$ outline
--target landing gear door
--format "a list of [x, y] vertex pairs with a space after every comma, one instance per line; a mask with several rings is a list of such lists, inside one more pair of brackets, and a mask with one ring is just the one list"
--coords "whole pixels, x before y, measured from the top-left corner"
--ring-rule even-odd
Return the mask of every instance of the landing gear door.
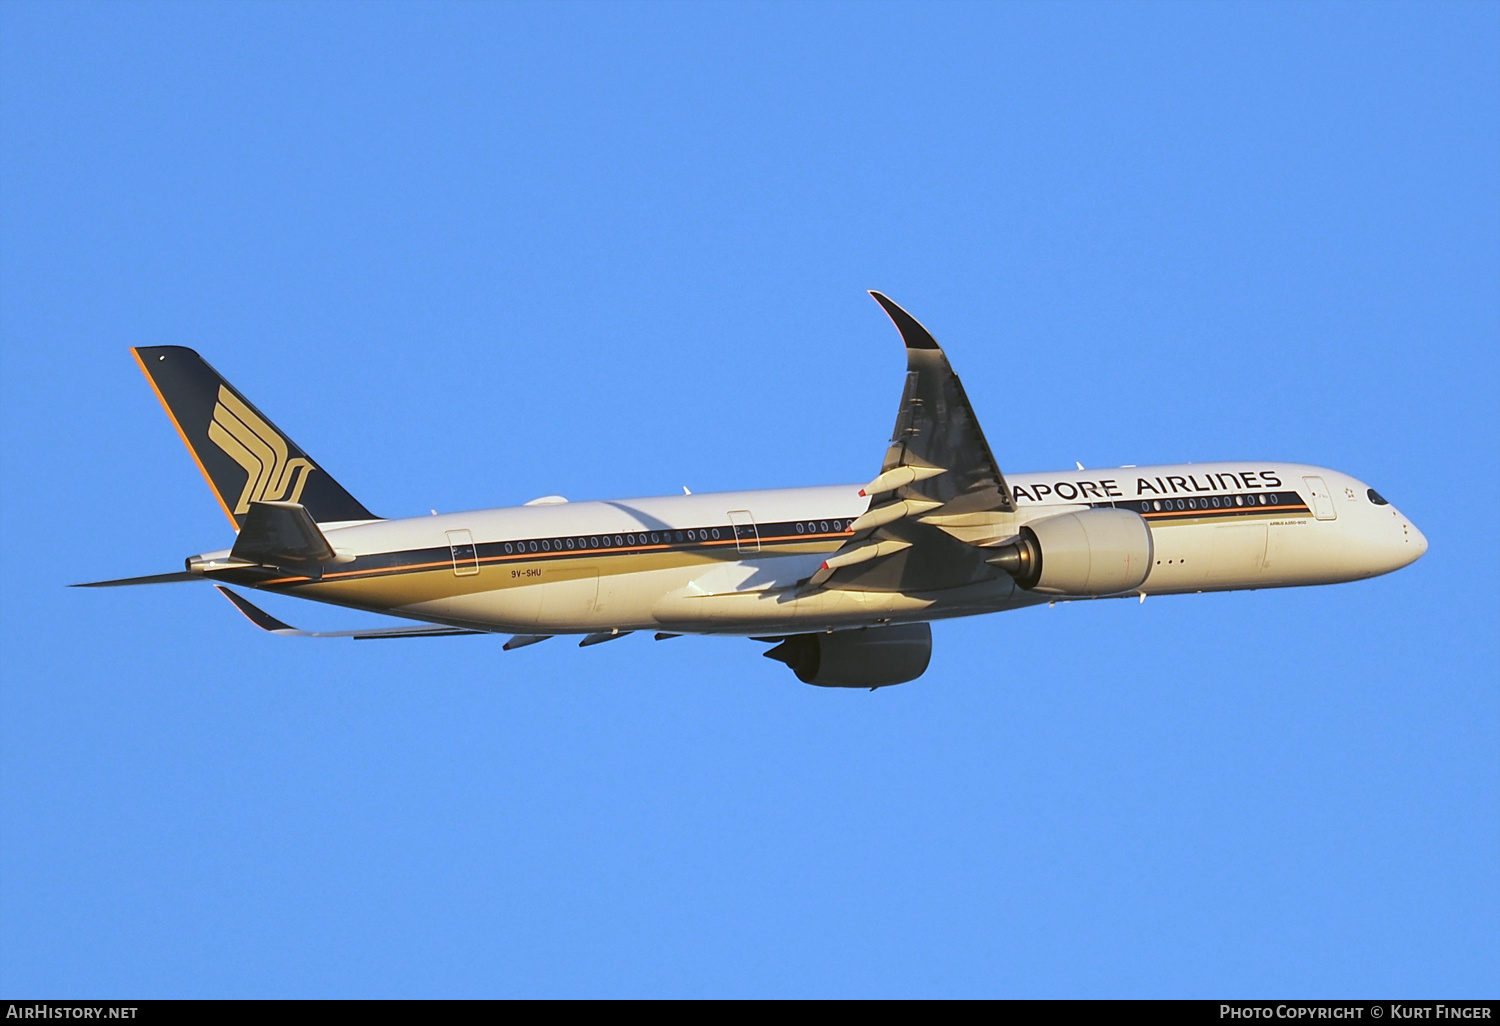
[[761, 548], [757, 527], [750, 512], [745, 510], [728, 512], [733, 527], [738, 551], [742, 553], [752, 553], [759, 552]]
[[1305, 476], [1303, 480], [1309, 491], [1309, 498], [1316, 520], [1335, 520], [1337, 516], [1332, 497], [1323, 479], [1319, 476]]
[[446, 532], [452, 559], [455, 576], [469, 576], [478, 574], [477, 554], [470, 530], [451, 530]]

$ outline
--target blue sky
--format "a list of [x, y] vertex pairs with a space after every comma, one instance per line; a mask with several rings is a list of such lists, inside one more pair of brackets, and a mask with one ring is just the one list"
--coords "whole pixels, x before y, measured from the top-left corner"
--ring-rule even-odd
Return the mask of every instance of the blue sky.
[[[1490, 5], [184, 5], [8, 3], [0, 17], [0, 991], [34, 996], [1496, 996], [1500, 979], [1500, 664], [1496, 516], [1500, 436], [1500, 8]], [[888, 291], [942, 340], [1007, 471], [1249, 457], [1315, 462], [1368, 480], [1417, 522], [1432, 550], [1397, 575], [1329, 588], [1076, 604], [939, 624], [927, 676], [874, 694], [807, 688], [745, 641], [635, 637], [584, 651], [560, 640], [508, 654], [486, 637], [355, 645], [268, 637], [203, 586], [69, 592], [70, 581], [161, 572], [229, 540], [224, 520], [126, 352], [132, 344], [194, 346], [370, 508], [387, 517], [511, 504], [553, 492], [579, 499], [862, 480], [876, 471], [905, 369], [898, 340], [866, 289]], [[286, 600], [266, 604], [299, 626], [339, 628], [368, 618]]]

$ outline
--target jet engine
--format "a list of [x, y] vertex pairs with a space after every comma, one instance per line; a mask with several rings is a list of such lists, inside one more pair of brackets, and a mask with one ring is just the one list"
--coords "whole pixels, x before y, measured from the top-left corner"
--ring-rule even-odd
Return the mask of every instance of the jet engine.
[[1025, 524], [1016, 540], [1002, 547], [987, 561], [1007, 571], [1021, 588], [1047, 594], [1100, 596], [1130, 591], [1144, 582], [1152, 567], [1153, 543], [1150, 528], [1138, 514], [1127, 510], [1102, 508], [1048, 517]]
[[927, 669], [931, 654], [931, 631], [927, 622], [821, 633], [798, 634], [785, 638], [782, 643], [764, 653], [766, 657], [785, 662], [804, 683], [828, 687], [856, 687], [873, 688], [902, 683], [919, 677]]

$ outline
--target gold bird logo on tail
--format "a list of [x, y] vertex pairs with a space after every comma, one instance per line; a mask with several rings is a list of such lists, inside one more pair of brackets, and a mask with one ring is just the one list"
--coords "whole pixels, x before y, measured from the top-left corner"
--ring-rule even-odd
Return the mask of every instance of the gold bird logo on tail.
[[307, 458], [288, 458], [288, 445], [277, 431], [221, 384], [208, 433], [209, 438], [246, 471], [247, 481], [233, 511], [236, 516], [246, 513], [253, 501], [280, 501], [299, 502], [310, 473], [316, 468]]

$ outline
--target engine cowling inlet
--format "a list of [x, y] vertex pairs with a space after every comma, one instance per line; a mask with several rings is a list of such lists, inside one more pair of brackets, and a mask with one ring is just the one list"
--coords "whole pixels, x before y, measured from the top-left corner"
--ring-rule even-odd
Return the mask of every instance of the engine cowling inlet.
[[1009, 573], [1020, 587], [1046, 594], [1099, 596], [1128, 592], [1140, 586], [1149, 574], [1155, 550], [1149, 525], [1135, 512], [1118, 509], [1093, 509], [1043, 518], [1024, 525], [1017, 539], [1001, 548], [988, 561]]
[[929, 623], [915, 623], [789, 636], [763, 655], [786, 663], [804, 683], [828, 687], [857, 687], [872, 688], [897, 684], [915, 679], [925, 672], [931, 657], [931, 633]]

